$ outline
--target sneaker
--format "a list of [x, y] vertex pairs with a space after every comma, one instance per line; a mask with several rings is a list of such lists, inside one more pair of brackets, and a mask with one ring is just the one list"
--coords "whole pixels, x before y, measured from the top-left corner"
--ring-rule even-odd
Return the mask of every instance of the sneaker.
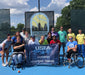
[[68, 57], [68, 62], [71, 63], [71, 59], [69, 58]]
[[6, 62], [6, 67], [8, 64], [8, 62]]
[[72, 59], [68, 58], [68, 62], [69, 61]]
[[2, 63], [2, 66], [6, 67], [6, 64]]

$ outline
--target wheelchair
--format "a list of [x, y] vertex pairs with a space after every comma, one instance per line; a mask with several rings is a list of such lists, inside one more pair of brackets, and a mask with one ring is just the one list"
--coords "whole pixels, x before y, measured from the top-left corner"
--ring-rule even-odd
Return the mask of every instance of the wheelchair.
[[78, 52], [74, 54], [73, 52], [71, 55], [71, 60], [69, 62], [67, 59], [67, 53], [64, 54], [64, 58], [63, 63], [64, 67], [67, 63], [69, 65], [68, 68], [70, 68], [70, 66], [74, 64], [79, 68], [83, 68], [84, 66], [84, 57], [83, 57], [81, 52], [80, 56]]
[[[16, 68], [22, 68], [23, 70], [25, 63], [25, 59], [24, 52], [13, 52], [13, 53], [10, 57], [8, 64], [8, 66], [12, 68], [12, 70], [16, 70]], [[23, 64], [19, 67], [17, 67], [13, 58], [14, 57], [12, 56], [16, 54], [22, 54], [23, 55], [21, 64]]]

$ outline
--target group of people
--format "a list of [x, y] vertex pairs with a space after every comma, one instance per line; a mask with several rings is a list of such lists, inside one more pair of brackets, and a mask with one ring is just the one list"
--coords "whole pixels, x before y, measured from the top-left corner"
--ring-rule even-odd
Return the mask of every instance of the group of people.
[[[35, 44], [38, 45], [43, 45], [54, 44], [58, 44], [59, 46], [59, 53], [60, 51], [61, 45], [63, 49], [63, 56], [65, 52], [65, 48], [67, 45], [67, 56], [68, 60], [71, 60], [71, 54], [74, 53], [78, 52], [79, 54], [84, 53], [83, 55], [85, 58], [85, 52], [84, 54], [85, 50], [84, 52], [85, 48], [84, 50], [85, 40], [85, 36], [82, 32], [82, 30], [78, 30], [78, 34], [76, 36], [73, 32], [72, 34], [72, 29], [70, 29], [72, 28], [68, 29], [68, 35], [66, 31], [65, 32], [62, 26], [61, 26], [59, 31], [57, 32], [56, 32], [54, 27], [52, 27], [50, 32], [48, 32], [47, 39], [44, 38], [46, 37], [42, 35], [40, 39], [41, 40], [36, 39], [36, 37], [34, 36], [29, 37], [29, 36], [28, 32], [24, 29], [22, 29], [22, 32], [16, 32], [14, 36], [12, 38], [8, 33], [7, 37], [8, 38], [4, 40], [0, 45], [0, 50], [2, 61], [2, 66], [7, 66], [8, 64], [9, 48], [10, 50], [11, 45], [13, 45], [13, 52], [23, 52], [26, 60], [27, 55], [26, 57], [26, 50], [25, 45]], [[22, 57], [23, 57], [22, 54], [14, 54], [13, 57], [14, 60], [16, 65], [21, 65]], [[4, 62], [4, 55], [6, 52], [6, 65]]]

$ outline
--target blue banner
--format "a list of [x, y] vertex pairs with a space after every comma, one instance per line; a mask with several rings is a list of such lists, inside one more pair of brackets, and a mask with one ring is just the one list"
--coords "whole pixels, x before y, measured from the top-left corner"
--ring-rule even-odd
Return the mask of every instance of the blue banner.
[[29, 53], [29, 63], [32, 65], [55, 65], [59, 63], [59, 48], [58, 44], [54, 44], [52, 45], [28, 45], [27, 48], [27, 53]]

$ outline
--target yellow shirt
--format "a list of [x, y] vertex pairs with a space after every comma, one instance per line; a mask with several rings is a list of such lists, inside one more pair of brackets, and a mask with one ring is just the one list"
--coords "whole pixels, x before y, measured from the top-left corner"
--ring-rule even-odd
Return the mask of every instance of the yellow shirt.
[[67, 39], [69, 42], [69, 37], [72, 36], [73, 37], [73, 41], [75, 41], [75, 34], [73, 33], [67, 35]]
[[41, 44], [41, 40], [39, 40], [40, 45], [48, 45], [48, 41], [47, 40], [43, 40], [45, 41]]
[[84, 40], [85, 38], [84, 34], [77, 34], [76, 38], [78, 42], [78, 44], [81, 44], [79, 45], [84, 44]]

